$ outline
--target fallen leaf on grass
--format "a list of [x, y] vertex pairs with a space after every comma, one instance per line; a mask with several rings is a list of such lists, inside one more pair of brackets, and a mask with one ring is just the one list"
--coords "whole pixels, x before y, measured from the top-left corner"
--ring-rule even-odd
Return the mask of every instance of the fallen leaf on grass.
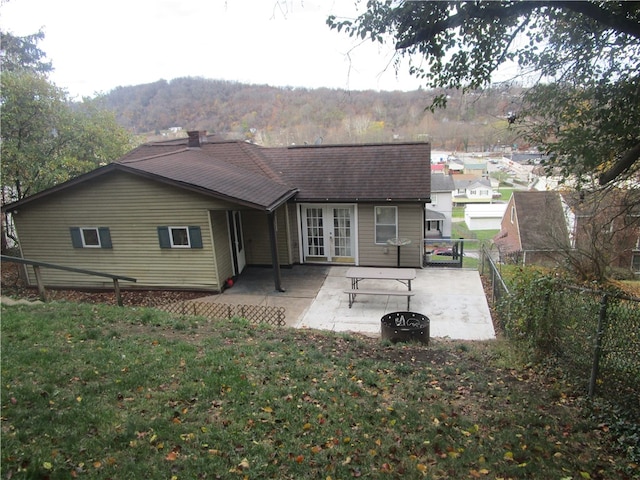
[[166, 460], [170, 461], [174, 461], [176, 460], [178, 456], [177, 452], [173, 451], [170, 451], [165, 458]]
[[484, 468], [483, 469], [477, 470], [473, 469], [469, 472], [472, 477], [476, 478], [480, 478], [485, 475], [488, 475], [490, 471]]

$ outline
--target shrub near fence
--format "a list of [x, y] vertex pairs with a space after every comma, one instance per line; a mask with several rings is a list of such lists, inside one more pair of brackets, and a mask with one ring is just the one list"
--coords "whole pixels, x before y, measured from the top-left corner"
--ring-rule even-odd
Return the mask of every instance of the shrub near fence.
[[491, 284], [492, 291], [497, 293], [492, 301], [498, 317], [498, 324], [508, 338], [528, 344], [539, 357], [553, 357], [573, 376], [582, 380], [583, 391], [591, 395], [596, 395], [625, 406], [640, 422], [640, 299], [613, 292], [598, 291], [566, 284], [559, 279], [536, 270], [523, 268], [507, 286], [487, 251], [482, 250], [482, 274]]

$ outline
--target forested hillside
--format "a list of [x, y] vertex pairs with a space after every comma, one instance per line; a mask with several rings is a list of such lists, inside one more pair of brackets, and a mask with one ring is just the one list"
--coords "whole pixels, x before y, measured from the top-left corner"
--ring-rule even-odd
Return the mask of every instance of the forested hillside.
[[507, 127], [506, 115], [517, 108], [518, 89], [502, 87], [463, 96], [458, 92], [451, 92], [448, 109], [432, 113], [427, 109], [434, 93], [424, 90], [405, 92], [350, 91], [326, 89], [282, 88], [199, 78], [180, 78], [170, 81], [161, 80], [150, 84], [116, 88], [101, 98], [105, 107], [115, 112], [119, 123], [137, 134], [150, 138], [170, 134], [172, 128], [179, 136], [192, 129], [206, 130], [223, 138], [247, 139], [266, 146], [277, 146], [318, 142], [333, 143], [387, 142], [423, 140], [432, 142], [433, 148], [463, 151], [491, 150], [514, 142], [514, 132]]

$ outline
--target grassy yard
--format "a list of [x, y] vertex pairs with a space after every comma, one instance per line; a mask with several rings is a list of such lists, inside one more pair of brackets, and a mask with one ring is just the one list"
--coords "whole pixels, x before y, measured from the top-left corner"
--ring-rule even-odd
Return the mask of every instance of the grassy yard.
[[561, 377], [540, 375], [505, 341], [480, 342], [432, 341], [430, 345], [395, 345], [364, 337], [251, 325], [241, 320], [227, 322], [190, 318], [174, 318], [154, 310], [60, 303], [42, 305], [2, 307], [2, 478], [173, 479], [345, 479], [350, 478], [625, 479], [640, 474], [639, 468], [608, 448], [612, 445], [606, 425], [594, 424], [581, 414], [580, 401]]

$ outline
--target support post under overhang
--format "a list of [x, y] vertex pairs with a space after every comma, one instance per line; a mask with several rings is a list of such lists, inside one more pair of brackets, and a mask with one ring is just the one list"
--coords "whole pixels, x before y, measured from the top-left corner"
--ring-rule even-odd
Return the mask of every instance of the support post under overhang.
[[285, 290], [281, 284], [281, 278], [280, 265], [278, 255], [278, 250], [276, 228], [276, 217], [275, 212], [269, 212], [267, 215], [272, 261], [274, 278], [275, 290], [279, 292], [284, 292]]

